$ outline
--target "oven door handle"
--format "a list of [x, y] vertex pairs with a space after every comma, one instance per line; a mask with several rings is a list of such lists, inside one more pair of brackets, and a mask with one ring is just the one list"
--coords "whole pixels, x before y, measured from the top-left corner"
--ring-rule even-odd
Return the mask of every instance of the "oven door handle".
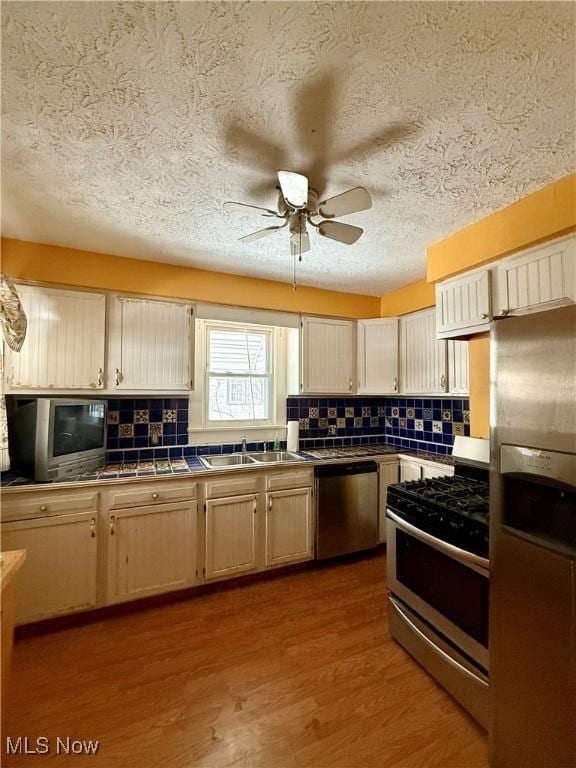
[[393, 604], [395, 609], [406, 624], [430, 647], [445, 660], [451, 665], [458, 669], [458, 671], [466, 674], [482, 685], [487, 688], [488, 684], [486, 680], [473, 672], [448, 654], [428, 637], [409, 617], [394, 598], [390, 594], [389, 598]]
[[440, 551], [460, 561], [488, 570], [489, 568], [489, 560], [480, 556], [462, 549], [439, 539], [421, 530], [415, 526], [405, 521], [389, 509], [387, 509], [387, 517], [394, 521], [400, 529], [423, 542], [428, 544]]

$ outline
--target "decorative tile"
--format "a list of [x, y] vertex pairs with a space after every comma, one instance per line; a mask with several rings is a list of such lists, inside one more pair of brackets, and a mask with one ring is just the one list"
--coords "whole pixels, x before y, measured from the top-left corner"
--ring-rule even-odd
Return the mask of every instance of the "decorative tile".
[[433, 416], [433, 412], [432, 408], [424, 408], [423, 411], [423, 419], [426, 420], [432, 420]]
[[161, 423], [150, 423], [149, 426], [149, 436], [155, 435], [160, 436], [162, 436], [163, 432], [163, 424]]
[[149, 409], [143, 410], [134, 410], [134, 423], [149, 423]]
[[470, 411], [468, 410], [464, 410], [463, 413], [463, 420], [464, 424], [470, 424]]
[[414, 427], [416, 431], [423, 431], [424, 429], [424, 425], [423, 420], [419, 419], [416, 419], [415, 422]]
[[452, 426], [452, 434], [456, 436], [457, 435], [464, 435], [465, 431], [464, 430], [464, 424], [462, 423], [453, 423]]
[[134, 424], [121, 424], [119, 428], [119, 435], [122, 439], [122, 437], [134, 437]]
[[118, 424], [119, 422], [119, 412], [117, 411], [108, 411], [107, 416], [107, 423], [110, 424]]
[[371, 415], [371, 411], [370, 407], [362, 407], [361, 412], [362, 417], [368, 417]]
[[401, 429], [405, 429], [406, 427], [406, 419], [404, 418], [400, 418], [399, 421], [399, 426]]
[[377, 409], [377, 414], [380, 418], [381, 417], [386, 415], [386, 410], [384, 406], [378, 406]]
[[446, 410], [442, 410], [442, 420], [445, 421], [451, 421], [452, 419], [452, 411], [448, 409], [444, 409]]
[[393, 407], [392, 410], [392, 417], [399, 417], [399, 408], [397, 407]]
[[329, 408], [327, 414], [328, 418], [336, 418], [337, 416], [337, 409], [333, 407]]
[[415, 408], [407, 408], [406, 413], [406, 417], [409, 418], [415, 418]]
[[352, 418], [354, 417], [354, 408], [352, 407], [346, 407], [345, 410], [345, 417]]
[[355, 428], [362, 427], [363, 425], [363, 421], [362, 417], [355, 417], [354, 420], [354, 426]]
[[372, 427], [376, 427], [379, 425], [379, 421], [377, 416], [371, 416], [370, 419], [370, 426]]
[[177, 421], [177, 409], [173, 408], [163, 409], [162, 414], [162, 421], [166, 423], [175, 422]]
[[392, 427], [393, 425], [392, 418], [388, 416], [386, 416], [385, 419], [385, 426], [388, 427]]
[[328, 419], [325, 417], [319, 418], [318, 425], [319, 429], [327, 429], [328, 427]]
[[432, 432], [435, 433], [442, 433], [443, 429], [442, 428], [442, 422], [440, 421], [433, 421], [432, 424]]
[[342, 429], [346, 427], [346, 419], [343, 417], [339, 417], [341, 418], [337, 418], [337, 427], [338, 429]]
[[300, 418], [299, 421], [299, 428], [304, 430], [308, 430], [310, 427], [310, 422], [309, 418]]
[[319, 408], [317, 407], [310, 407], [308, 411], [309, 418], [318, 418], [319, 416]]

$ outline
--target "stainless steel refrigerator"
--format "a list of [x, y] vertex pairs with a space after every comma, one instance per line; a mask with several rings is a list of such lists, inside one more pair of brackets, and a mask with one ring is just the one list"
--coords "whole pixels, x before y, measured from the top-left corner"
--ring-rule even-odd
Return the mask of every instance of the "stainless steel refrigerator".
[[490, 598], [491, 768], [574, 768], [576, 764], [576, 307], [572, 306], [495, 322], [491, 339], [492, 423], [491, 440], [490, 541], [491, 557]]

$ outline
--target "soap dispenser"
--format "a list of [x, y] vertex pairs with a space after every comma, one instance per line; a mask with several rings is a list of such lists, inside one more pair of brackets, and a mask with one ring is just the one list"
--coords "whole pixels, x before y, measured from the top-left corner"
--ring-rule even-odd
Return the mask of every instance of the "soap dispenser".
[[280, 444], [279, 435], [278, 431], [276, 431], [274, 437], [274, 442], [273, 447], [274, 451], [280, 451], [281, 447]]

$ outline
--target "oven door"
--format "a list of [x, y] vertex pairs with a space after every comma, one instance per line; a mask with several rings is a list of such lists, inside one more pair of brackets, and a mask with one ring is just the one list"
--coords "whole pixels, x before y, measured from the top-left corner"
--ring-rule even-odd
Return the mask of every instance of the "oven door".
[[391, 592], [484, 669], [488, 671], [488, 633], [489, 573], [487, 560], [442, 541], [406, 522], [392, 511], [387, 510], [387, 537], [388, 545], [387, 564], [388, 586]]

